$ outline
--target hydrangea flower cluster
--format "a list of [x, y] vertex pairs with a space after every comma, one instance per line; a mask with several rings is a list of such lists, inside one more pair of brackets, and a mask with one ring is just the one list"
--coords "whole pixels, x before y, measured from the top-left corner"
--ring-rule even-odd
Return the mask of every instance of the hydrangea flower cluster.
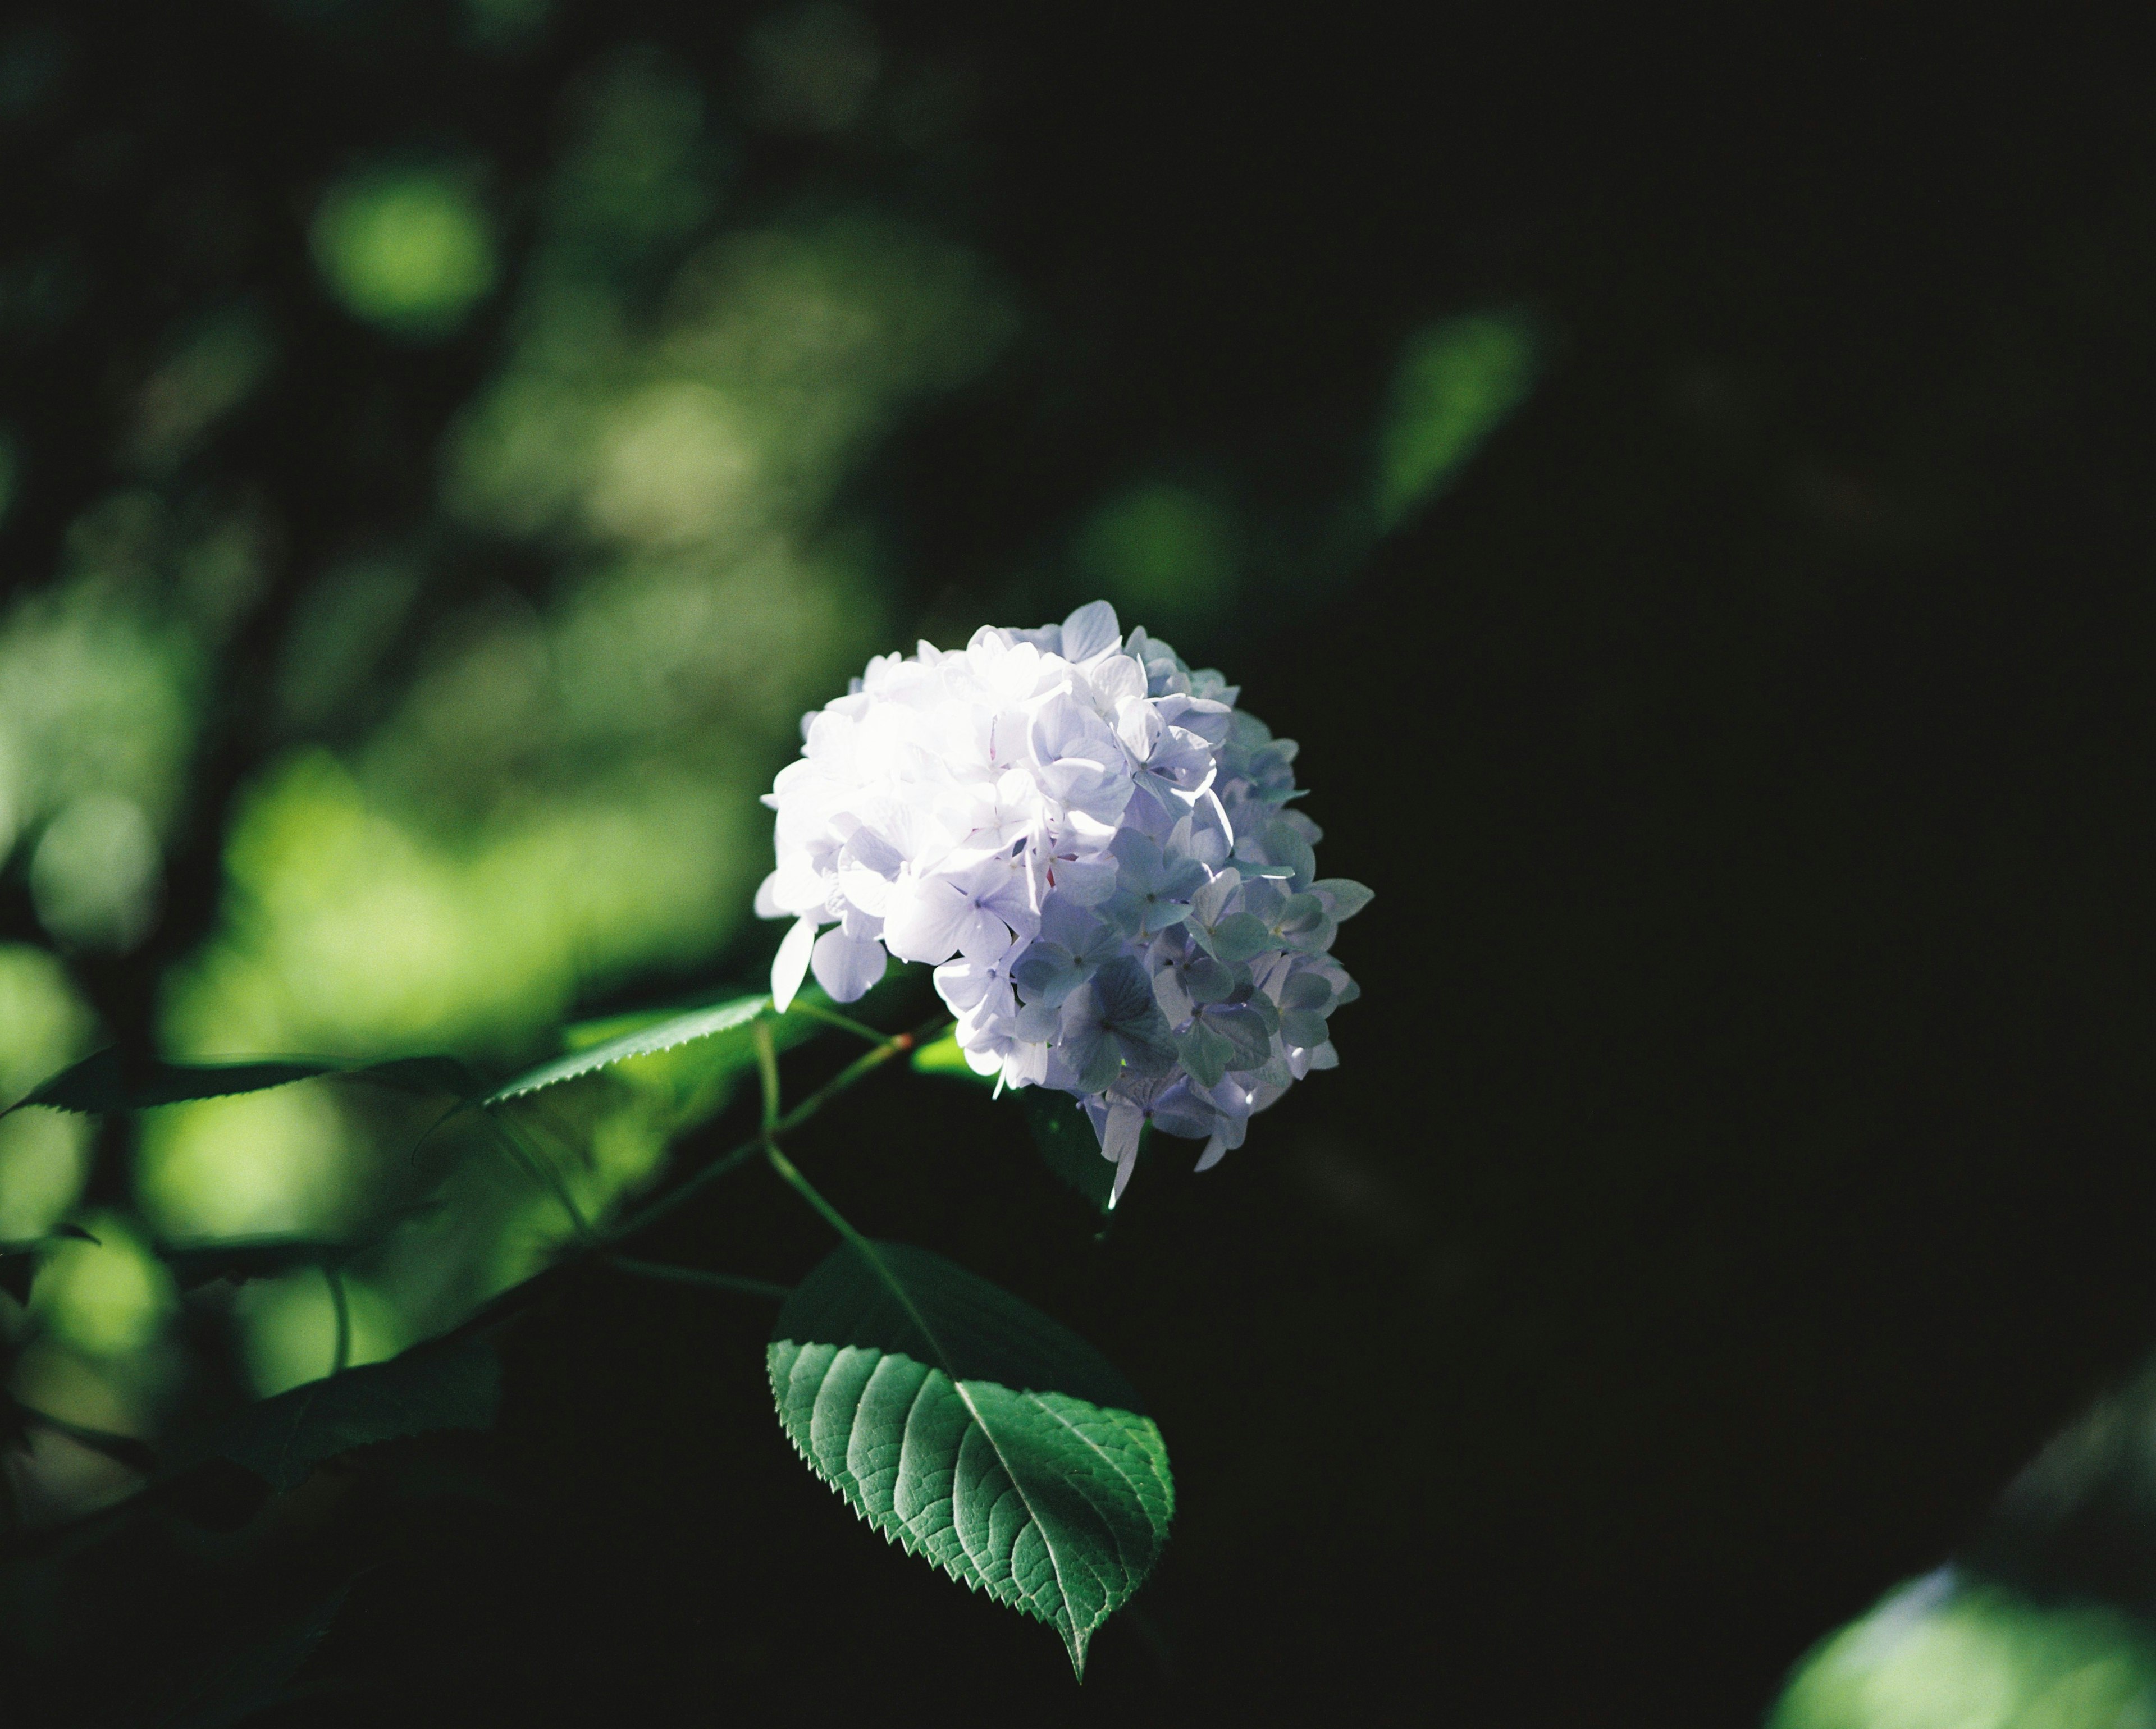
[[783, 1009], [810, 971], [834, 1000], [855, 1001], [883, 976], [887, 957], [929, 964], [971, 1066], [1010, 1085], [1045, 1085], [1076, 1095], [1116, 1170], [1115, 1198], [1128, 1181], [1143, 1125], [1205, 1142], [1200, 1171], [1243, 1142], [1248, 1119], [1311, 1070], [1337, 1065], [1327, 1018], [1359, 992], [1330, 952], [1337, 926], [1371, 899], [1361, 884], [1315, 876], [1318, 826], [1293, 809], [1295, 745], [1235, 706], [1239, 690], [1137, 628], [1123, 637], [1113, 608], [1097, 601], [1040, 630], [983, 628], [962, 650], [876, 657], [845, 696], [803, 718], [803, 754], [781, 772], [763, 802], [775, 810], [777, 867], [757, 892], [760, 916], [795, 919], [773, 966], [773, 997]]

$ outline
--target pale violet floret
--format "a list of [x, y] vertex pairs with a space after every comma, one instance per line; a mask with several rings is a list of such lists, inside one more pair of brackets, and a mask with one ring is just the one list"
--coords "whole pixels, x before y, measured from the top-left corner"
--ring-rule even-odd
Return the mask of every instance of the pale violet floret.
[[1360, 884], [1315, 875], [1318, 826], [1293, 809], [1295, 746], [1236, 706], [1240, 690], [1138, 629], [1123, 635], [1112, 607], [1098, 601], [1040, 630], [982, 628], [963, 649], [876, 657], [844, 697], [803, 718], [802, 756], [781, 771], [764, 802], [774, 810], [777, 866], [757, 890], [759, 915], [793, 919], [773, 966], [773, 997], [783, 1009], [810, 973], [836, 1001], [855, 1001], [882, 977], [890, 957], [928, 964], [971, 1065], [1004, 1085], [1055, 1087], [1076, 1095], [1116, 1170], [1113, 1195], [1121, 1198], [1145, 1126], [1204, 1142], [1200, 1170], [1242, 1144], [1248, 1120], [1311, 1071], [1336, 1065], [1327, 1018], [1358, 989], [1329, 952], [1338, 926], [1371, 898]]

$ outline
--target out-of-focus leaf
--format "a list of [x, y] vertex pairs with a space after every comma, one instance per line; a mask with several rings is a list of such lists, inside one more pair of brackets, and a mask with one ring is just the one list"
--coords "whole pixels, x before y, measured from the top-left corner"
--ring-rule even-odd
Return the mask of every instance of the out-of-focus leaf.
[[1382, 430], [1374, 497], [1381, 527], [1389, 530], [1451, 483], [1499, 425], [1526, 400], [1539, 370], [1541, 345], [1531, 321], [1517, 311], [1490, 311], [1445, 320], [1417, 333], [1406, 346], [1395, 374], [1391, 412]]
[[470, 1095], [475, 1089], [468, 1071], [453, 1058], [430, 1056], [402, 1058], [367, 1065], [282, 1059], [230, 1064], [195, 1065], [125, 1059], [117, 1049], [106, 1049], [85, 1059], [42, 1084], [9, 1110], [36, 1106], [85, 1114], [145, 1109], [255, 1092], [330, 1075], [364, 1080], [408, 1091]]
[[1958, 1729], [1980, 1724], [2007, 1729], [2123, 1728], [2156, 1720], [2156, 1644], [2137, 1619], [2108, 1605], [2082, 1601], [2045, 1602], [1964, 1574], [1949, 1566], [1905, 1585], [1818, 1645], [1800, 1661], [1766, 1721], [1766, 1729]]
[[385, 1060], [338, 1071], [346, 1077], [423, 1095], [440, 1095], [468, 1099], [476, 1096], [480, 1090], [476, 1078], [466, 1065], [454, 1058], [439, 1055], [423, 1055]]
[[940, 1039], [914, 1050], [910, 1065], [918, 1073], [948, 1075], [991, 1088], [995, 1083], [994, 1075], [982, 1075], [970, 1066], [954, 1029]]
[[223, 1278], [239, 1284], [256, 1278], [275, 1276], [307, 1267], [337, 1266], [362, 1251], [380, 1244], [394, 1229], [409, 1220], [441, 1209], [440, 1198], [432, 1197], [377, 1217], [372, 1228], [358, 1234], [335, 1239], [286, 1234], [153, 1244], [152, 1252], [164, 1263], [179, 1288], [188, 1290]]
[[93, 1054], [39, 1085], [11, 1109], [37, 1106], [86, 1114], [136, 1109], [238, 1095], [279, 1086], [331, 1072], [335, 1065], [319, 1062], [275, 1061], [208, 1065], [178, 1065], [154, 1060], [126, 1062], [116, 1048]]
[[0, 1389], [0, 1432], [9, 1442], [20, 1444], [31, 1429], [43, 1429], [61, 1435], [146, 1476], [156, 1470], [157, 1458], [154, 1449], [141, 1439], [78, 1424], [22, 1403], [12, 1394]]
[[28, 1306], [38, 1269], [44, 1257], [65, 1240], [80, 1240], [96, 1244], [99, 1239], [80, 1226], [64, 1224], [56, 1226], [46, 1237], [20, 1241], [0, 1243], [0, 1290], [14, 1297], [18, 1302]]
[[501, 1377], [498, 1357], [485, 1345], [461, 1342], [450, 1345], [422, 1345], [396, 1357], [315, 1381], [249, 1407], [227, 1421], [210, 1439], [208, 1450], [252, 1470], [280, 1491], [296, 1487], [321, 1461], [357, 1447], [439, 1429], [490, 1428], [498, 1410]]
[[842, 1245], [803, 1280], [781, 1311], [767, 1356], [782, 1426], [811, 1467], [887, 1538], [941, 1566], [952, 1576], [1056, 1628], [1081, 1676], [1090, 1638], [1137, 1590], [1164, 1545], [1173, 1508], [1173, 1485], [1162, 1437], [1122, 1376], [1075, 1334], [1000, 1288], [926, 1249], [884, 1242]]
[[191, 1290], [223, 1278], [237, 1285], [252, 1279], [276, 1276], [303, 1268], [336, 1265], [350, 1255], [353, 1244], [301, 1237], [267, 1237], [210, 1243], [159, 1245], [153, 1251], [166, 1265], [180, 1290]]

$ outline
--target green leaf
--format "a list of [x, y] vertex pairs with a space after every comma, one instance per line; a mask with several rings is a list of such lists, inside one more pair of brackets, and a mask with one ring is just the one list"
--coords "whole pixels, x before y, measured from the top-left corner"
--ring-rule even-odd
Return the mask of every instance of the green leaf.
[[741, 1065], [753, 1063], [753, 1049], [747, 1029], [760, 1017], [771, 1017], [771, 998], [766, 995], [733, 998], [677, 1014], [570, 1053], [522, 1073], [497, 1088], [484, 1102], [493, 1105], [567, 1081], [634, 1057], [657, 1053], [696, 1040], [732, 1035], [741, 1046]]
[[272, 1061], [208, 1065], [176, 1065], [152, 1059], [127, 1062], [116, 1048], [93, 1054], [42, 1084], [11, 1109], [37, 1106], [85, 1114], [139, 1109], [254, 1092], [330, 1073], [336, 1065], [321, 1062]]
[[1137, 1590], [1164, 1546], [1173, 1508], [1173, 1487], [1163, 1439], [1124, 1378], [1082, 1341], [1040, 1311], [936, 1254], [900, 1244], [860, 1242], [841, 1245], [803, 1281], [782, 1310], [767, 1357], [782, 1425], [806, 1461], [881, 1533], [967, 1583], [1056, 1628], [1081, 1677], [1091, 1637]]
[[210, 1439], [208, 1451], [238, 1463], [283, 1490], [296, 1487], [321, 1461], [357, 1447], [439, 1429], [487, 1428], [492, 1424], [500, 1400], [500, 1360], [488, 1346], [462, 1342], [446, 1346], [422, 1345], [387, 1362], [365, 1366], [310, 1383], [249, 1407], [223, 1424]]
[[154, 1059], [131, 1059], [110, 1047], [85, 1059], [42, 1084], [8, 1110], [35, 1106], [85, 1114], [144, 1109], [255, 1092], [325, 1075], [342, 1076], [419, 1093], [444, 1092], [468, 1097], [475, 1089], [468, 1070], [451, 1057], [428, 1056], [395, 1059], [368, 1065], [283, 1059], [210, 1065], [177, 1064]]
[[444, 1203], [437, 1195], [380, 1213], [360, 1233], [333, 1239], [292, 1234], [154, 1244], [151, 1250], [167, 1268], [179, 1288], [188, 1290], [223, 1278], [236, 1284], [260, 1277], [275, 1276], [307, 1267], [335, 1267], [379, 1244], [403, 1224], [441, 1211]]
[[996, 1080], [995, 1075], [981, 1075], [972, 1068], [953, 1029], [939, 1039], [916, 1049], [911, 1059], [911, 1067], [917, 1072], [950, 1076], [993, 1088]]

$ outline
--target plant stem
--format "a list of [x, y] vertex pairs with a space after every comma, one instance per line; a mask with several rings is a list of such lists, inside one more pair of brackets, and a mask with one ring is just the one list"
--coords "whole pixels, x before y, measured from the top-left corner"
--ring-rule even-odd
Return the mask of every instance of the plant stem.
[[[894, 1035], [861, 1057], [772, 1124], [767, 1132], [774, 1136], [785, 1135], [814, 1116], [832, 1100], [893, 1059], [941, 1034], [951, 1023], [942, 1017], [915, 1030]], [[608, 1244], [623, 1243], [667, 1217], [713, 1183], [756, 1158], [764, 1148], [765, 1135], [761, 1131], [697, 1172], [617, 1226], [604, 1240]]]
[[752, 1034], [757, 1059], [762, 1100], [762, 1133], [767, 1141], [774, 1133], [781, 1114], [781, 1095], [775, 1045], [768, 1022], [759, 1018], [752, 1024]]
[[789, 1012], [802, 1014], [864, 1039], [872, 1045], [881, 1044], [888, 1036], [879, 1029], [798, 998], [792, 1005]]
[[858, 1248], [866, 1249], [865, 1240], [859, 1231], [816, 1189], [776, 1145], [767, 1139], [764, 1149], [768, 1162], [780, 1177], [793, 1188], [841, 1237]]
[[599, 1236], [577, 1204], [559, 1173], [518, 1132], [507, 1117], [498, 1116], [482, 1104], [479, 1108], [481, 1117], [500, 1136], [511, 1158], [535, 1183], [548, 1191], [566, 1213], [580, 1242], [588, 1249], [600, 1242]]
[[332, 1305], [335, 1323], [333, 1356], [330, 1372], [332, 1376], [343, 1372], [349, 1361], [351, 1341], [351, 1321], [348, 1296], [340, 1270], [333, 1263], [324, 1261], [322, 1267]]
[[782, 1301], [792, 1295], [792, 1287], [753, 1277], [670, 1265], [618, 1255], [608, 1255], [604, 1264], [619, 1271], [636, 1276], [662, 1281], [690, 1285]]

